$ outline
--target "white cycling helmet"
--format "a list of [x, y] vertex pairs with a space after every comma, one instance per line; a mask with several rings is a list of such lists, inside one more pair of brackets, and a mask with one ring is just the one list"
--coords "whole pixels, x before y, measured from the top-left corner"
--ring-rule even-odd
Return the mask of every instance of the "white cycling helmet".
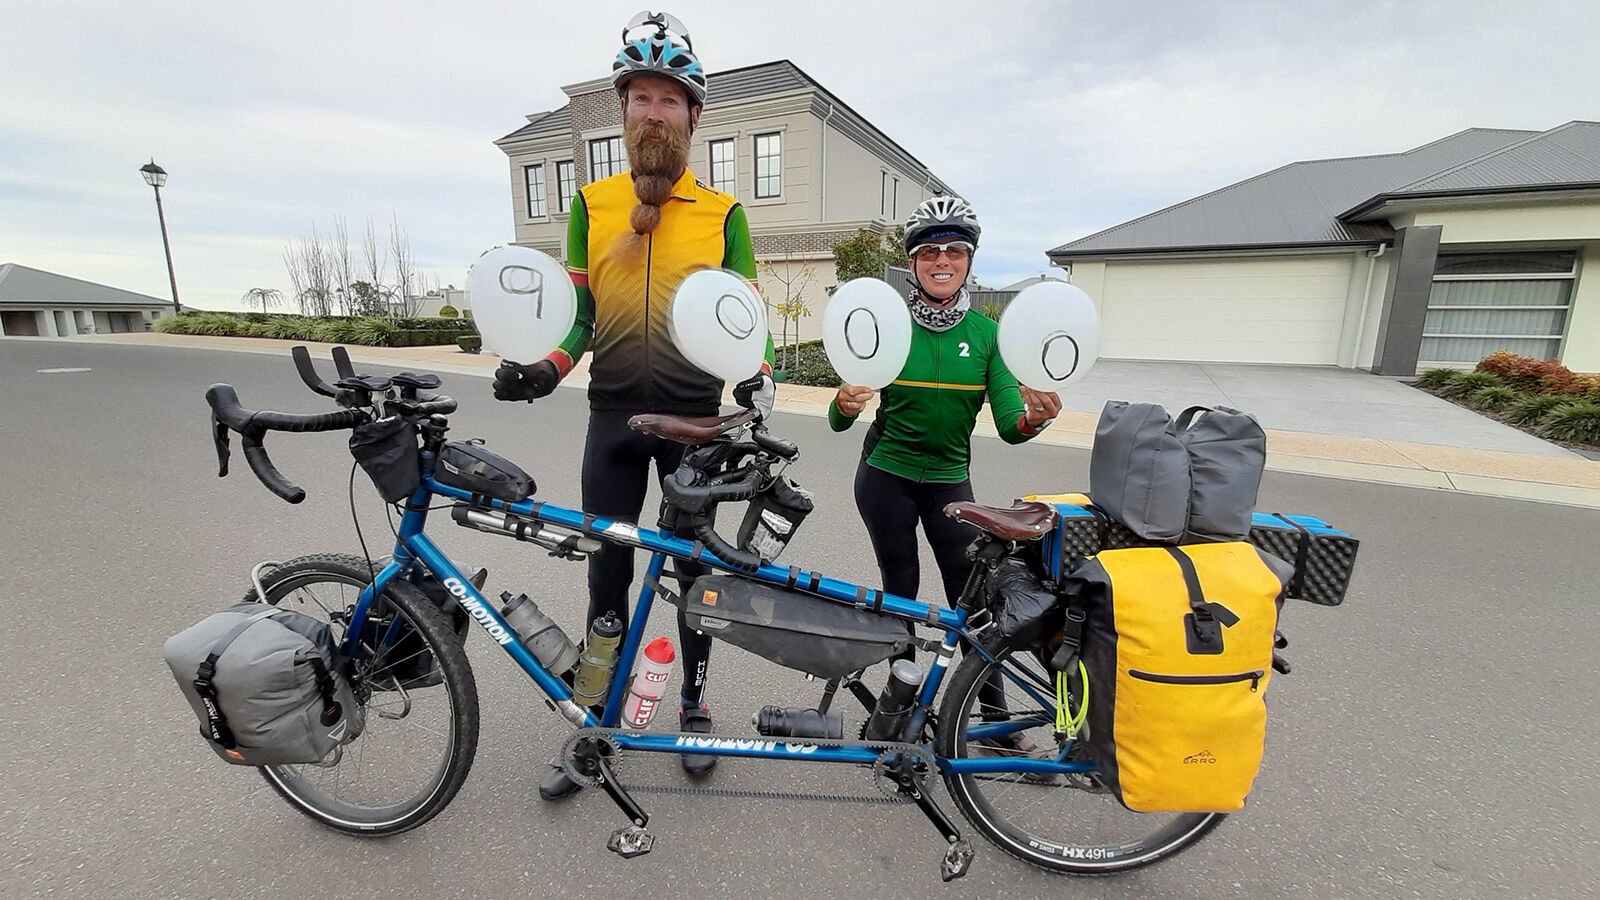
[[[614, 88], [621, 94], [628, 79], [635, 75], [648, 74], [669, 78], [683, 85], [689, 92], [691, 104], [703, 107], [707, 94], [707, 79], [705, 71], [692, 49], [692, 43], [682, 22], [669, 14], [645, 11], [634, 16], [622, 31], [624, 45], [614, 60], [611, 78]], [[629, 34], [643, 27], [654, 27], [654, 32], [645, 36], [630, 39]]]
[[906, 221], [904, 245], [908, 255], [920, 244], [931, 242], [957, 239], [968, 240], [976, 249], [981, 233], [981, 227], [973, 207], [965, 200], [955, 196], [937, 196], [920, 203]]

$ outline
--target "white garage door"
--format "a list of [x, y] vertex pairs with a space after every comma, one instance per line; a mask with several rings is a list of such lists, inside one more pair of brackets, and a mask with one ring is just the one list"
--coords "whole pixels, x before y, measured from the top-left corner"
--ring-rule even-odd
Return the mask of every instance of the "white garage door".
[[1102, 297], [1103, 355], [1111, 358], [1331, 365], [1336, 362], [1351, 273], [1351, 255], [1251, 259], [1107, 263]]

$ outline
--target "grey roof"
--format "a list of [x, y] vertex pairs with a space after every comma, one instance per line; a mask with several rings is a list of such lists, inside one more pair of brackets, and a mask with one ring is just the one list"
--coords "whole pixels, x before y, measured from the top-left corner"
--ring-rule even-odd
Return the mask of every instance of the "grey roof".
[[140, 307], [171, 306], [171, 301], [8, 262], [0, 265], [0, 302], [19, 303], [62, 304], [131, 305]]
[[[789, 60], [785, 59], [708, 74], [708, 108], [713, 109], [720, 103], [729, 103], [753, 97], [809, 90], [814, 92], [813, 111], [819, 118], [836, 108], [844, 114], [833, 119], [832, 124], [842, 132], [881, 156], [895, 161], [906, 170], [932, 174], [923, 163]], [[572, 126], [569, 104], [537, 118], [494, 143], [501, 144], [517, 139], [569, 133]], [[950, 190], [942, 182], [934, 179], [941, 193]]]
[[1393, 234], [1386, 222], [1342, 222], [1339, 214], [1384, 192], [1422, 180], [1536, 136], [1537, 132], [1495, 129], [1470, 129], [1401, 153], [1297, 162], [1049, 250], [1050, 257], [1058, 259], [1108, 253], [1132, 253], [1195, 249], [1248, 248], [1379, 242]]
[[[708, 107], [760, 95], [805, 89], [816, 85], [789, 60], [781, 60], [774, 62], [708, 74]], [[500, 139], [502, 141], [518, 138], [571, 132], [570, 103], [535, 120]]]
[[1061, 282], [1065, 280], [1046, 274], [1041, 274], [1028, 277], [1016, 282], [1004, 286], [998, 289], [1004, 291], [1015, 291], [1019, 292], [1024, 289], [1043, 282]]
[[1409, 197], [1520, 191], [1582, 186], [1589, 187], [1600, 185], [1600, 122], [1574, 121], [1545, 132], [1534, 134], [1520, 141], [1376, 196], [1344, 215], [1353, 215], [1388, 200]]

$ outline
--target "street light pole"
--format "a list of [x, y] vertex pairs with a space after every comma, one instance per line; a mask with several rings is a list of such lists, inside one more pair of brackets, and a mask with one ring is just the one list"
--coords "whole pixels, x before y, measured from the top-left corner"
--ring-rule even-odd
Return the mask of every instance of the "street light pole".
[[174, 314], [181, 314], [182, 310], [178, 294], [161, 199], [160, 190], [167, 178], [167, 172], [152, 160], [140, 169], [145, 181], [154, 188], [160, 226], [174, 306]]

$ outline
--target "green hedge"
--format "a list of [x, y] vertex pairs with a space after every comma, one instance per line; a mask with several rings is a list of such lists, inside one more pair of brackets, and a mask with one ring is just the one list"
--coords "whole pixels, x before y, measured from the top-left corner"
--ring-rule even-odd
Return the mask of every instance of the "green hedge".
[[460, 337], [478, 335], [472, 321], [437, 317], [402, 318], [362, 317], [310, 317], [288, 314], [196, 312], [163, 319], [156, 324], [157, 330], [167, 333], [250, 337], [396, 347], [427, 346], [455, 344]]
[[[828, 360], [821, 341], [812, 341], [799, 344], [796, 348], [797, 356], [795, 364], [785, 369], [788, 383], [812, 386], [837, 387], [841, 384], [841, 379]], [[780, 352], [780, 359], [784, 355]]]

